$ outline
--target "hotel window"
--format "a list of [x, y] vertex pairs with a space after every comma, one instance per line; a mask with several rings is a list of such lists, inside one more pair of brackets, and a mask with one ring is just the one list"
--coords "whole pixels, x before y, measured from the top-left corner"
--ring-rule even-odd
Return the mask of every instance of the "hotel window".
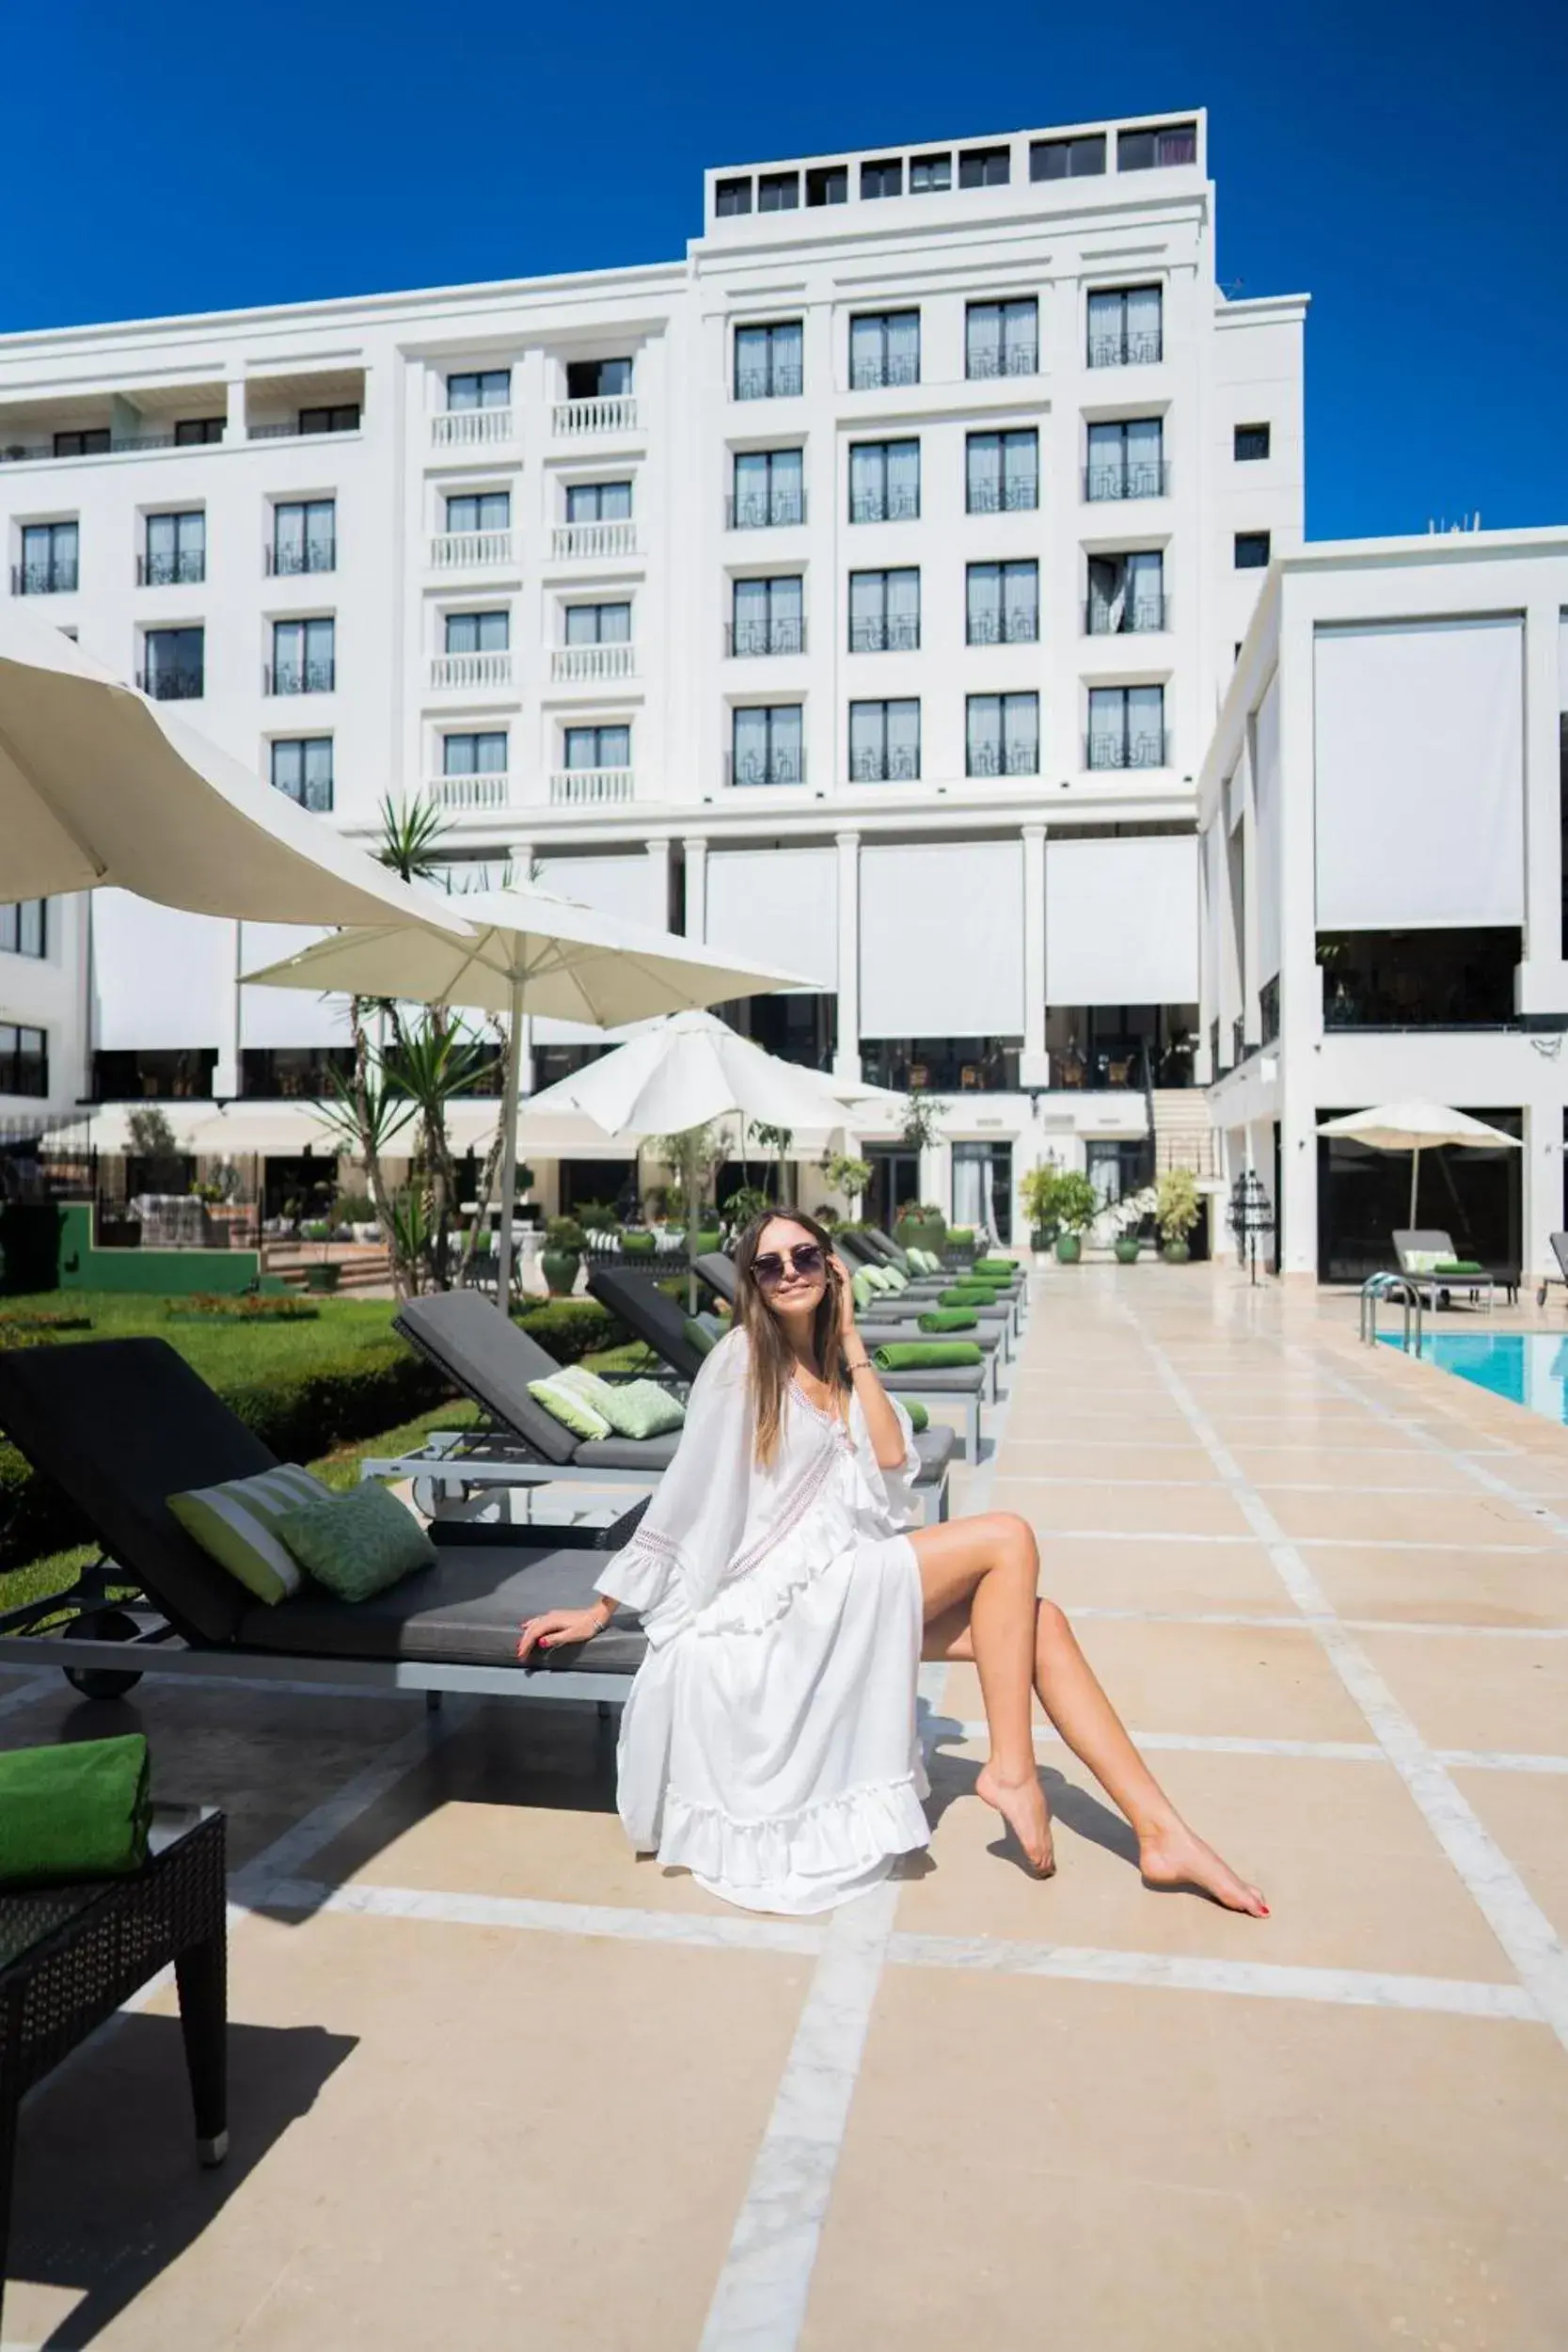
[[1034, 560], [974, 563], [967, 566], [966, 641], [980, 645], [1037, 642], [1039, 633], [1038, 566]]
[[273, 657], [266, 691], [280, 695], [335, 691], [335, 621], [329, 617], [274, 622], [273, 630]]
[[629, 480], [568, 485], [565, 492], [565, 518], [568, 523], [583, 523], [629, 519], [632, 512], [632, 485]]
[[1006, 146], [959, 151], [959, 188], [1007, 185], [1010, 178], [1010, 152]]
[[920, 641], [920, 573], [916, 567], [854, 572], [849, 575], [848, 649], [854, 653], [918, 650]]
[[1036, 373], [1038, 362], [1038, 314], [1037, 298], [1031, 297], [996, 302], [969, 303], [966, 312], [966, 375], [973, 380]]
[[445, 776], [504, 775], [508, 771], [508, 736], [505, 729], [451, 733], [442, 738], [442, 771]]
[[1048, 182], [1082, 176], [1101, 176], [1106, 169], [1106, 138], [1102, 133], [1073, 137], [1032, 142], [1030, 150], [1030, 176], [1032, 182]]
[[798, 171], [761, 174], [758, 181], [757, 206], [759, 213], [776, 212], [798, 209], [800, 200], [800, 183]]
[[737, 580], [734, 581], [729, 652], [736, 657], [797, 653], [804, 651], [803, 579], [800, 574], [754, 580]]
[[1249, 568], [1267, 568], [1271, 555], [1271, 537], [1268, 532], [1250, 532], [1234, 534], [1234, 567], [1239, 569]]
[[854, 782], [913, 781], [920, 777], [920, 702], [914, 698], [881, 701], [853, 701], [849, 707], [849, 774]]
[[910, 165], [910, 193], [942, 192], [952, 188], [952, 160], [950, 152], [912, 156]]
[[1165, 470], [1163, 458], [1163, 421], [1158, 417], [1105, 423], [1091, 423], [1087, 429], [1087, 461], [1085, 479], [1085, 498], [1091, 502], [1163, 496], [1165, 488]]
[[1252, 462], [1269, 459], [1271, 452], [1271, 429], [1269, 423], [1237, 425], [1234, 429], [1233, 454], [1234, 462]]
[[630, 726], [623, 724], [569, 726], [564, 731], [564, 765], [569, 770], [630, 770]]
[[0, 905], [0, 951], [43, 960], [47, 953], [47, 899], [40, 898]]
[[457, 411], [508, 407], [511, 403], [511, 369], [504, 368], [448, 374], [446, 383], [448, 411]]
[[509, 531], [511, 519], [510, 493], [506, 491], [451, 494], [445, 500], [446, 530], [449, 534], [468, 534]]
[[508, 611], [450, 612], [445, 615], [444, 650], [449, 655], [506, 652], [510, 644], [510, 618]]
[[205, 580], [205, 516], [201, 510], [147, 516], [145, 522], [145, 546], [138, 570], [141, 585], [194, 584]]
[[732, 713], [731, 785], [741, 787], [795, 786], [804, 781], [803, 710], [800, 703], [783, 706], [737, 707]]
[[800, 396], [803, 383], [802, 322], [796, 320], [774, 324], [736, 327], [734, 359], [734, 389], [736, 400]]
[[1196, 162], [1196, 121], [1188, 121], [1144, 129], [1130, 129], [1119, 132], [1117, 139], [1117, 170], [1127, 171], [1192, 164]]
[[224, 437], [226, 420], [224, 416], [177, 420], [174, 430], [175, 446], [187, 446], [221, 443]]
[[920, 382], [920, 312], [916, 309], [885, 313], [862, 315], [850, 319], [850, 387], [855, 389], [914, 386]]
[[1038, 458], [1037, 431], [1033, 428], [998, 433], [971, 433], [966, 439], [966, 506], [969, 513], [991, 513], [1035, 509], [1038, 504]]
[[274, 788], [312, 813], [329, 813], [333, 806], [333, 738], [326, 736], [317, 738], [277, 739], [271, 744], [271, 781]]
[[1039, 773], [1038, 696], [1035, 691], [969, 695], [966, 706], [966, 773], [972, 777], [1028, 776]]
[[281, 502], [274, 506], [274, 526], [269, 567], [276, 575], [327, 573], [336, 569], [336, 500], [329, 498], [301, 501]]
[[1163, 686], [1093, 688], [1088, 693], [1088, 732], [1086, 766], [1091, 770], [1154, 769], [1165, 764]]
[[861, 194], [863, 200], [900, 196], [903, 190], [903, 167], [901, 158], [863, 162], [861, 168]]
[[631, 606], [628, 600], [567, 606], [564, 612], [564, 644], [569, 646], [591, 644], [629, 644], [631, 637]]
[[0, 1094], [37, 1098], [45, 1097], [49, 1092], [47, 1038], [42, 1028], [0, 1022]]
[[568, 401], [628, 395], [632, 389], [632, 360], [628, 357], [599, 359], [569, 361], [565, 367]]
[[109, 453], [111, 447], [111, 429], [105, 427], [59, 431], [53, 435], [53, 450], [56, 458]]
[[1159, 284], [1091, 293], [1088, 297], [1087, 362], [1090, 369], [1160, 361], [1163, 352], [1163, 316], [1162, 291]]
[[916, 519], [920, 511], [920, 445], [917, 439], [851, 444], [849, 454], [849, 520], [854, 523]]
[[12, 570], [12, 590], [17, 595], [40, 595], [73, 592], [78, 586], [79, 525], [75, 520], [23, 526], [20, 534], [20, 562]]
[[848, 199], [848, 167], [834, 166], [811, 168], [806, 173], [806, 201], [809, 208], [846, 203]]
[[204, 695], [204, 629], [196, 628], [146, 630], [143, 641], [144, 667], [137, 683], [151, 699], [192, 699]]
[[749, 176], [733, 178], [718, 181], [715, 190], [715, 210], [717, 217], [730, 217], [751, 214], [752, 202], [752, 184]]
[[357, 431], [362, 417], [358, 403], [341, 403], [303, 408], [298, 412], [298, 431], [301, 436]]
[[1165, 625], [1163, 555], [1158, 549], [1089, 557], [1087, 566], [1088, 595], [1085, 618], [1086, 632], [1092, 634], [1142, 633], [1162, 630]]
[[797, 524], [804, 520], [803, 452], [800, 448], [735, 453], [730, 519], [734, 529], [769, 528]]

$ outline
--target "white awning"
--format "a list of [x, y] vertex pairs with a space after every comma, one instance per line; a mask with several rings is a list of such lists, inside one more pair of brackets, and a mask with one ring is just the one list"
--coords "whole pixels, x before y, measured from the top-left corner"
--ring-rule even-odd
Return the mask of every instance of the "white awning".
[[666, 865], [641, 850], [630, 853], [576, 857], [547, 857], [540, 859], [536, 887], [576, 900], [594, 909], [663, 931], [669, 927], [669, 909], [665, 898]]
[[1047, 839], [1046, 969], [1048, 1004], [1058, 1006], [1193, 1004], [1198, 997], [1198, 842], [1193, 835], [1090, 840]]
[[860, 856], [861, 1030], [864, 1038], [1017, 1036], [1024, 1030], [1022, 843], [1018, 839], [995, 842], [933, 842], [902, 846], [866, 845]]
[[837, 990], [838, 854], [832, 846], [768, 850], [711, 850], [707, 858], [705, 945], [806, 975], [824, 992]]
[[225, 1045], [225, 1002], [235, 974], [235, 925], [225, 918], [183, 912], [112, 887], [97, 890], [88, 901], [91, 930], [93, 999], [92, 1041], [99, 1050], [222, 1050]]

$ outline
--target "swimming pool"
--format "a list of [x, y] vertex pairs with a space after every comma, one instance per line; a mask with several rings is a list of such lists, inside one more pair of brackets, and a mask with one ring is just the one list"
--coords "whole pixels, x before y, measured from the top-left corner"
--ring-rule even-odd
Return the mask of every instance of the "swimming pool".
[[[1429, 1332], [1421, 1337], [1420, 1358], [1455, 1375], [1568, 1426], [1568, 1336], [1550, 1333], [1513, 1333]], [[1398, 1339], [1384, 1333], [1384, 1343], [1398, 1346]]]

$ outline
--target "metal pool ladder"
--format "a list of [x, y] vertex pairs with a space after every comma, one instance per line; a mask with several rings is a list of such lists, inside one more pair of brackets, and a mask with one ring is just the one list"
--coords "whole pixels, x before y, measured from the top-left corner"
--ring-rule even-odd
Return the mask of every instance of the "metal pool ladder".
[[1383, 1272], [1370, 1277], [1360, 1289], [1359, 1336], [1364, 1344], [1377, 1344], [1377, 1309], [1385, 1298], [1398, 1297], [1405, 1310], [1401, 1349], [1407, 1354], [1411, 1351], [1412, 1313], [1414, 1310], [1415, 1352], [1420, 1356], [1423, 1304], [1418, 1285], [1403, 1273]]

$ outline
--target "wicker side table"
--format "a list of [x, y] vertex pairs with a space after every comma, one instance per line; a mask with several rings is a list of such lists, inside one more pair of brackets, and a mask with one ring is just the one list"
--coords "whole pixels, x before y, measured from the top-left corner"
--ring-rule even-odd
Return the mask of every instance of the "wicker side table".
[[224, 1814], [214, 1808], [157, 1807], [154, 1811], [147, 1865], [135, 1877], [0, 1896], [0, 2310], [7, 2272], [18, 2112], [22, 2097], [153, 1976], [171, 1963], [175, 1967], [200, 2162], [215, 2166], [226, 2154], [226, 1894]]

